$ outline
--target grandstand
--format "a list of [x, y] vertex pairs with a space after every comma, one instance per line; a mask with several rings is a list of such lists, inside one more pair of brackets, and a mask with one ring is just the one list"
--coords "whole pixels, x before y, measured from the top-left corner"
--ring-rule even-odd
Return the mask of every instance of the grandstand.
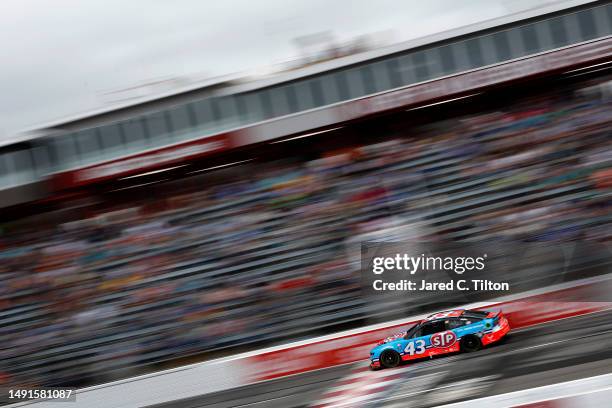
[[[387, 54], [342, 61], [264, 83], [211, 86], [53, 125], [41, 131], [45, 136], [2, 147], [3, 229], [0, 245], [2, 343], [0, 370], [5, 384], [80, 385], [122, 377], [193, 357], [199, 358], [287, 340], [390, 317], [387, 306], [361, 296], [359, 276], [346, 248], [358, 236], [409, 232], [422, 240], [478, 240], [509, 239], [559, 241], [580, 239], [610, 243], [610, 99], [604, 91], [611, 78], [606, 59], [610, 57], [609, 36], [612, 30], [612, 6], [606, 2], [584, 2], [576, 7], [545, 10], [536, 15], [519, 15], [408, 44]], [[558, 71], [530, 73], [530, 83], [500, 84], [442, 100], [437, 97], [379, 111], [390, 100], [368, 104], [359, 118], [352, 102], [393, 88], [404, 89], [512, 60], [527, 61], [530, 56], [595, 46], [609, 50]], [[441, 303], [434, 299], [418, 299], [420, 305]], [[331, 112], [349, 112], [341, 122]], [[512, 46], [504, 52], [505, 37]]]

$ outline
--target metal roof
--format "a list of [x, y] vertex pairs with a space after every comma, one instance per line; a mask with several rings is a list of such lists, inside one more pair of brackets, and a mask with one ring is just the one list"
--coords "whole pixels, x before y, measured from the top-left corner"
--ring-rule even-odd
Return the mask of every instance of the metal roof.
[[284, 73], [264, 80], [224, 88], [221, 92], [226, 95], [250, 91], [319, 74], [395, 54], [401, 53], [409, 50], [487, 30], [497, 27], [511, 24], [558, 12], [576, 7], [593, 3], [597, 3], [597, 0], [563, 0], [561, 1], [552, 1], [544, 5], [519, 12], [444, 31], [435, 34], [413, 39], [375, 50], [347, 56], [298, 69], [288, 73]]

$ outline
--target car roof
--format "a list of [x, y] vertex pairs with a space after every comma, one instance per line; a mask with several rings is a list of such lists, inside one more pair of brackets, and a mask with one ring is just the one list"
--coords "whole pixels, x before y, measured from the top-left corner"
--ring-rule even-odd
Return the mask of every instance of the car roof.
[[453, 310], [438, 312], [431, 315], [427, 317], [424, 321], [431, 321], [439, 319], [447, 318], [452, 317], [458, 317], [462, 315], [465, 311], [464, 309], [456, 309], [458, 310]]

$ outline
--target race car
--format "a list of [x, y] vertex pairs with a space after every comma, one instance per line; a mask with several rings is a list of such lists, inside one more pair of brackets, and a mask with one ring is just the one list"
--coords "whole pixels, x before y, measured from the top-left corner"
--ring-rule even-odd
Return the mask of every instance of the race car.
[[479, 350], [483, 347], [499, 341], [507, 335], [510, 330], [510, 325], [501, 311], [495, 312], [462, 309], [436, 313], [429, 316], [405, 331], [382, 340], [370, 351], [371, 369], [396, 367], [403, 361], [413, 360], [438, 355], [459, 352], [473, 352]]

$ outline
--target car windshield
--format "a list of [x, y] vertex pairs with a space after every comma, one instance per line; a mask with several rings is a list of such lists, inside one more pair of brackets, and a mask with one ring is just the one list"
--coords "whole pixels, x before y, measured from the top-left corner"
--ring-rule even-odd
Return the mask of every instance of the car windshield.
[[407, 339], [411, 338], [419, 327], [420, 325], [421, 324], [416, 324], [414, 325], [406, 331], [404, 338]]

